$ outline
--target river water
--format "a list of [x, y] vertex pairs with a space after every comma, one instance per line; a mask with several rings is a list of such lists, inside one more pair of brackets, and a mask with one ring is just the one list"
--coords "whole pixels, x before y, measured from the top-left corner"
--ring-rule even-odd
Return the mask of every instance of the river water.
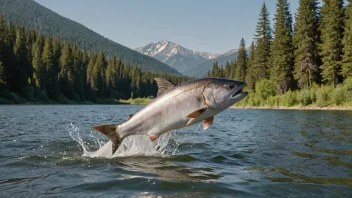
[[216, 116], [214, 123], [209, 129], [203, 131], [202, 126], [196, 125], [166, 134], [152, 144], [146, 136], [135, 136], [127, 138], [115, 155], [111, 156], [111, 148], [106, 137], [95, 131], [91, 131], [90, 126], [107, 123], [121, 123], [127, 120], [128, 116], [144, 106], [138, 105], [18, 105], [14, 106], [0, 106], [0, 197], [101, 197], [241, 197], [352, 197], [352, 111], [286, 110], [263, 110], [229, 109]]

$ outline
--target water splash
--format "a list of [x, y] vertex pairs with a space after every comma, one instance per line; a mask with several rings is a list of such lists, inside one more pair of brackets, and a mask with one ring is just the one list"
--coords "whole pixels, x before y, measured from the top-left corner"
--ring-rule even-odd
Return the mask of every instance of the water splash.
[[[111, 141], [105, 142], [100, 140], [99, 133], [90, 131], [87, 141], [84, 141], [81, 136], [85, 135], [86, 137], [87, 134], [82, 133], [78, 127], [71, 123], [64, 126], [64, 127], [69, 133], [73, 140], [77, 142], [81, 146], [84, 152], [82, 156], [95, 157], [100, 157], [111, 158], [124, 156], [128, 156], [139, 155], [146, 156], [175, 154], [178, 147], [179, 143], [174, 142], [172, 136], [175, 136], [176, 130], [162, 135], [154, 142], [150, 142], [150, 139], [146, 136], [130, 136], [124, 139], [118, 150], [112, 156], [111, 151], [112, 144]], [[90, 147], [97, 149], [99, 149], [95, 151], [91, 151]]]

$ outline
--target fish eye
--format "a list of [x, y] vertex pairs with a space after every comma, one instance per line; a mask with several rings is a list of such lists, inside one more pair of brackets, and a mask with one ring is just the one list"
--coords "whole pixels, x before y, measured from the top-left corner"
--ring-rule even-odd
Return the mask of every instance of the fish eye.
[[232, 89], [236, 86], [233, 84], [228, 86], [229, 89]]

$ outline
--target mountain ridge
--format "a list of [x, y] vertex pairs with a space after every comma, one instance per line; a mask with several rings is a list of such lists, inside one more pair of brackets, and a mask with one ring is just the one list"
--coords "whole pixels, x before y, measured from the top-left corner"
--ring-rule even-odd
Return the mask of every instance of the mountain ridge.
[[[191, 77], [195, 77], [199, 78], [204, 77], [207, 73], [207, 72], [211, 70], [214, 63], [217, 62], [219, 66], [225, 66], [226, 62], [236, 61], [234, 60], [237, 58], [239, 49], [232, 49], [213, 59], [211, 59], [200, 64], [195, 67], [188, 70], [183, 73], [187, 73], [187, 75]], [[250, 46], [246, 46], [247, 53], [249, 54], [250, 52]]]
[[[136, 51], [146, 55], [151, 56], [167, 64], [176, 69], [181, 73], [188, 76], [200, 78], [206, 75], [208, 71], [210, 71], [214, 63], [218, 61], [218, 65], [225, 65], [227, 61], [229, 62], [234, 61], [237, 57], [238, 53], [238, 49], [232, 49], [222, 54], [216, 54], [205, 52], [199, 52], [191, 50], [173, 42], [168, 40], [161, 40], [156, 43], [152, 42], [148, 44], [143, 47], [136, 48]], [[246, 45], [247, 53], [250, 48], [250, 47]]]
[[216, 57], [221, 54], [216, 54], [205, 52], [200, 52], [194, 51], [173, 42], [168, 40], [161, 40], [156, 43], [152, 42], [142, 47], [136, 48], [135, 50], [142, 54], [150, 56], [155, 58], [169, 65], [180, 72], [180, 73], [194, 67], [199, 64], [208, 60]]
[[116, 56], [118, 58], [131, 65], [139, 65], [141, 69], [156, 72], [162, 72], [176, 75], [180, 75], [180, 73], [166, 64], [149, 56], [143, 55], [134, 50], [122, 45], [107, 38], [90, 29], [82, 24], [79, 23], [61, 15], [47, 8], [32, 0], [0, 0], [0, 13], [4, 15], [5, 21], [11, 21], [15, 24], [20, 24], [27, 28], [32, 28], [45, 35], [50, 35], [54, 37], [61, 36], [62, 38], [70, 43], [75, 43], [81, 49], [94, 52], [98, 52], [102, 49], [108, 57]]

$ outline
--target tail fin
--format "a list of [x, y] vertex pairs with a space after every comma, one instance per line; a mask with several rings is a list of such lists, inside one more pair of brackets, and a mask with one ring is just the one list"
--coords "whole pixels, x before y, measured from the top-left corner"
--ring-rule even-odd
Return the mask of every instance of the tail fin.
[[106, 124], [104, 125], [94, 126], [91, 128], [100, 132], [106, 136], [111, 140], [112, 144], [112, 154], [114, 154], [119, 147], [123, 139], [119, 136], [118, 127], [120, 125], [112, 124]]

